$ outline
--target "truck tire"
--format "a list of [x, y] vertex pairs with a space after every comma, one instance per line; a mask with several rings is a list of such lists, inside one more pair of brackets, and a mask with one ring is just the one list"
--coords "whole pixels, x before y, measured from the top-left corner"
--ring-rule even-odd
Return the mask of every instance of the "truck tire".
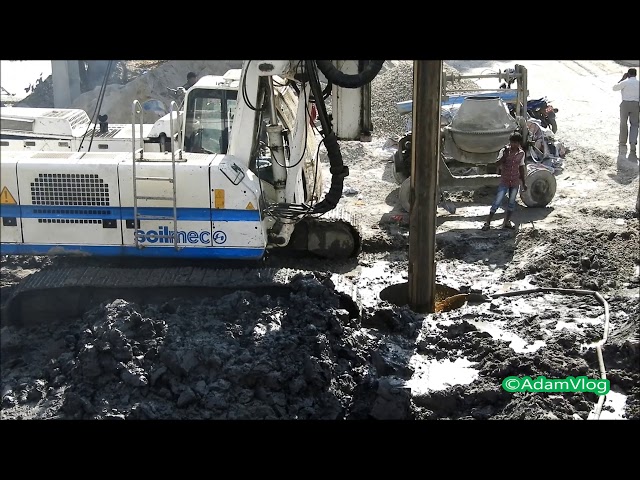
[[397, 184], [401, 185], [409, 176], [405, 170], [403, 156], [402, 152], [399, 150], [394, 153], [393, 158], [393, 172], [394, 178]]
[[536, 167], [529, 165], [526, 179], [527, 191], [520, 190], [520, 198], [527, 207], [534, 208], [547, 206], [555, 196], [557, 184], [554, 174], [544, 168]]

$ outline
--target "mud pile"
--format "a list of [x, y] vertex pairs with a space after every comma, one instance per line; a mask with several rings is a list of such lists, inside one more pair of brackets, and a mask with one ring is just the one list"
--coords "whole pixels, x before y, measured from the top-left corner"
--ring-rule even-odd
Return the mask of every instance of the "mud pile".
[[[5, 327], [2, 332], [3, 412], [25, 410], [23, 419], [32, 417], [37, 404], [37, 418], [91, 419], [337, 419], [366, 417], [374, 412], [379, 417], [389, 416], [387, 410], [400, 411], [403, 418], [409, 417], [409, 396], [386, 391], [379, 383], [368, 359], [374, 346], [370, 338], [358, 331], [359, 319], [343, 307], [341, 298], [326, 275], [299, 275], [292, 281], [293, 293], [287, 298], [274, 298], [242, 290], [218, 300], [196, 300], [174, 299], [162, 305], [136, 305], [119, 299], [86, 312], [81, 322], [22, 330]], [[384, 409], [378, 403], [359, 405], [358, 397], [366, 393], [375, 397], [385, 395]]]
[[520, 233], [519, 238], [522, 246], [526, 246], [525, 253], [514, 256], [516, 264], [505, 276], [505, 281], [521, 280], [528, 276], [530, 283], [540, 287], [581, 288], [604, 292], [611, 292], [621, 288], [637, 292], [640, 285], [640, 279], [635, 271], [640, 263], [640, 253], [638, 249], [639, 233], [635, 227], [629, 227], [619, 232], [613, 231], [586, 231], [568, 228], [563, 235], [543, 230], [531, 229]]
[[[592, 392], [547, 394], [505, 391], [500, 384], [508, 376], [601, 378], [595, 351], [586, 347], [602, 339], [602, 306], [589, 296], [570, 301], [553, 295], [537, 295], [527, 299], [503, 298], [436, 315], [423, 316], [384, 302], [359, 314], [344, 295], [336, 291], [329, 275], [315, 272], [295, 275], [290, 296], [276, 297], [242, 290], [220, 298], [173, 298], [162, 304], [135, 304], [118, 299], [94, 307], [80, 319], [22, 328], [10, 326], [2, 328], [2, 419], [552, 419], [587, 419], [593, 412], [599, 396]], [[626, 418], [640, 418], [638, 349], [632, 333], [639, 307], [633, 298], [611, 298], [613, 336], [604, 347], [604, 359], [612, 389], [626, 392]], [[573, 321], [578, 328], [554, 332], [561, 322]], [[504, 329], [498, 336], [491, 329]]]

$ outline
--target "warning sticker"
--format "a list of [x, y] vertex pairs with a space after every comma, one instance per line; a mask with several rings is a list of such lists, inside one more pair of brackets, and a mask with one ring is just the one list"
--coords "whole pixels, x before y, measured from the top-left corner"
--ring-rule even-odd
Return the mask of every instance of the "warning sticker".
[[219, 209], [224, 209], [225, 207], [225, 193], [224, 189], [214, 189], [214, 208]]
[[8, 187], [3, 187], [2, 191], [0, 193], [0, 204], [16, 204], [17, 202], [7, 188]]
[[247, 210], [255, 210], [255, 208], [252, 203], [253, 202], [249, 202], [246, 207]]

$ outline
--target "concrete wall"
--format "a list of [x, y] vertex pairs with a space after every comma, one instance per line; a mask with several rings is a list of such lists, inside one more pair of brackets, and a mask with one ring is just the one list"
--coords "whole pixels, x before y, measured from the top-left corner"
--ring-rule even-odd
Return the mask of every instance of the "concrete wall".
[[54, 97], [54, 107], [59, 108], [70, 108], [74, 100], [81, 94], [80, 83], [79, 69], [77, 60], [52, 60], [53, 95]]

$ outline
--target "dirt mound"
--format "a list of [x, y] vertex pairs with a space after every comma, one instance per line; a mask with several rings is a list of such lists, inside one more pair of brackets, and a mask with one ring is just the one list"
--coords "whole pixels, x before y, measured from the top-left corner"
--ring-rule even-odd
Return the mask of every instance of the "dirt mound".
[[[115, 62], [110, 73], [101, 107], [100, 114], [108, 115], [110, 123], [130, 123], [132, 119], [131, 110], [133, 101], [138, 100], [142, 104], [155, 99], [162, 108], [154, 110], [144, 110], [144, 123], [153, 123], [169, 111], [171, 101], [175, 99], [167, 88], [175, 88], [184, 84], [188, 72], [193, 71], [200, 77], [204, 75], [222, 75], [231, 68], [241, 68], [242, 60], [129, 60]], [[33, 93], [15, 106], [30, 107], [53, 107], [53, 90], [52, 77], [50, 76], [37, 86]], [[91, 118], [99, 101], [100, 85], [99, 85], [75, 98], [70, 108], [84, 109]]]
[[[6, 327], [3, 332], [3, 364], [11, 368], [15, 374], [3, 379], [3, 410], [29, 405], [36, 401], [49, 403], [46, 416], [52, 418], [95, 419], [99, 418], [154, 419], [180, 418], [267, 419], [343, 419], [353, 416], [355, 388], [373, 380], [371, 367], [366, 364], [371, 341], [354, 333], [359, 321], [343, 308], [330, 280], [321, 276], [301, 276], [291, 282], [294, 292], [289, 298], [281, 299], [240, 291], [217, 300], [190, 301], [174, 299], [162, 305], [140, 306], [119, 300], [92, 309], [81, 321], [59, 328], [44, 328], [24, 334]], [[19, 369], [21, 357], [33, 359], [39, 352], [54, 356], [40, 365], [39, 379]], [[45, 340], [50, 334], [54, 337], [45, 344], [24, 342], [25, 338]]]

